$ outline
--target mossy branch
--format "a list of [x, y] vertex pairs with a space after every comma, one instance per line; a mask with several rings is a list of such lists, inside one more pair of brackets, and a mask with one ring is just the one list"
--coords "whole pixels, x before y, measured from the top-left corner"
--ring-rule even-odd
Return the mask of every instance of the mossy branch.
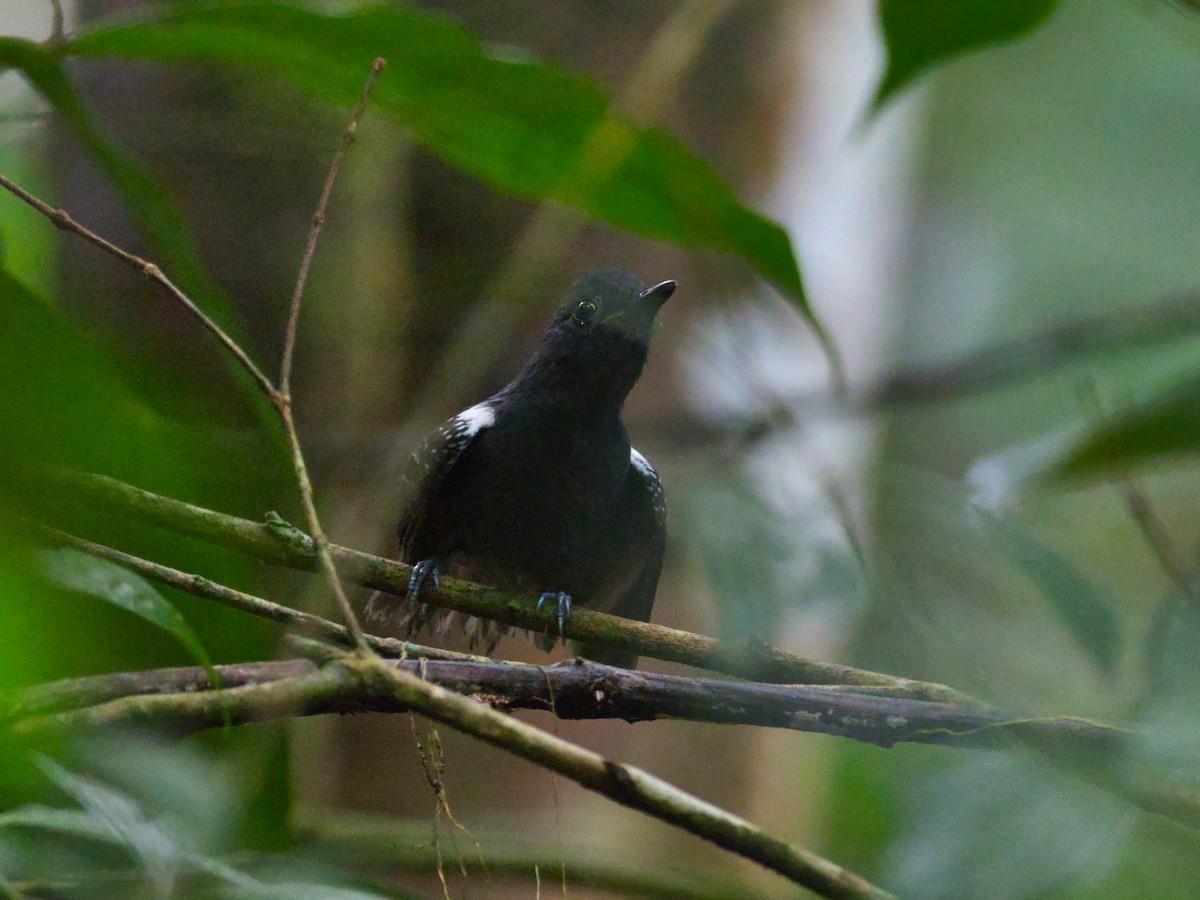
[[611, 761], [594, 752], [502, 714], [490, 707], [422, 678], [405, 663], [389, 663], [374, 655], [343, 657], [319, 668], [306, 663], [287, 663], [308, 670], [269, 681], [244, 683], [236, 687], [180, 693], [130, 696], [67, 713], [55, 713], [19, 722], [13, 728], [18, 735], [41, 736], [89, 727], [142, 726], [186, 732], [231, 722], [263, 721], [331, 711], [386, 709], [415, 711], [571, 779], [593, 791], [755, 861], [801, 885], [830, 898], [887, 898], [892, 896], [838, 865], [772, 836], [746, 820], [695, 797], [639, 768]]
[[[547, 710], [564, 719], [619, 719], [630, 722], [676, 719], [719, 724], [752, 725], [834, 735], [885, 747], [904, 742], [994, 749], [1014, 746], [1018, 735], [1058, 741], [1065, 751], [1111, 752], [1129, 730], [1076, 719], [1012, 718], [994, 710], [979, 714], [948, 704], [859, 694], [834, 686], [775, 685], [636, 672], [579, 659], [546, 666], [500, 661], [413, 659], [391, 661], [388, 665], [501, 710]], [[401, 713], [392, 696], [377, 697], [366, 692], [362, 684], [346, 682], [330, 693], [320, 683], [293, 706], [242, 702], [258, 693], [222, 694], [202, 666], [96, 676], [44, 684], [19, 693], [9, 714], [21, 720], [18, 730], [59, 730], [153, 724], [157, 728], [183, 734], [233, 724], [288, 716], [362, 712]], [[268, 685], [316, 672], [317, 664], [306, 659], [217, 666], [221, 689]]]
[[[816, 661], [758, 643], [735, 644], [677, 629], [635, 621], [586, 609], [575, 610], [565, 625], [565, 638], [631, 650], [638, 654], [762, 682], [805, 684], [840, 684], [912, 699], [957, 704], [964, 707], [983, 706], [976, 700], [943, 685], [906, 679], [847, 666]], [[98, 474], [56, 473], [51, 477], [79, 499], [119, 515], [205, 541], [273, 563], [312, 572], [317, 566], [310, 537], [299, 529], [274, 521], [258, 523], [199, 507], [146, 491]], [[489, 587], [443, 577], [440, 589], [422, 589], [423, 602], [535, 631], [557, 633], [558, 626], [553, 610], [538, 611], [534, 600]], [[355, 583], [402, 597], [406, 595], [411, 566], [332, 544], [329, 549], [343, 578]]]

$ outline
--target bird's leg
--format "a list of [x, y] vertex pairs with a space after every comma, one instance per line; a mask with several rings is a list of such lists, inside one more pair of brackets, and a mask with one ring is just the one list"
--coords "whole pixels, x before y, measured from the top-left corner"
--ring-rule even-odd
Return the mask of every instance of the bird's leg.
[[414, 566], [410, 575], [407, 592], [407, 599], [410, 613], [414, 610], [417, 604], [420, 591], [426, 580], [430, 580], [435, 589], [440, 589], [440, 574], [445, 561], [443, 557], [433, 557], [419, 562]]
[[565, 621], [571, 615], [572, 601], [571, 595], [563, 591], [545, 592], [541, 594], [537, 602], [537, 610], [540, 611], [546, 602], [555, 602], [557, 607], [557, 620], [559, 636], [562, 638]]

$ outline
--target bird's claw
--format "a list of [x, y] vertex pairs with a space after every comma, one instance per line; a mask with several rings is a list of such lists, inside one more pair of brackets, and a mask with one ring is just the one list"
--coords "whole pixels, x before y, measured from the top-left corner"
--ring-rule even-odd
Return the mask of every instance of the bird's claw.
[[564, 636], [564, 627], [566, 619], [570, 617], [572, 606], [572, 599], [571, 595], [563, 591], [545, 592], [541, 594], [537, 602], [537, 610], [540, 611], [545, 603], [552, 601], [556, 603], [557, 609], [557, 621], [559, 637]]
[[413, 567], [408, 584], [407, 599], [410, 611], [415, 608], [418, 601], [420, 590], [428, 579], [435, 589], [440, 589], [440, 577], [443, 560], [437, 556], [419, 562]]

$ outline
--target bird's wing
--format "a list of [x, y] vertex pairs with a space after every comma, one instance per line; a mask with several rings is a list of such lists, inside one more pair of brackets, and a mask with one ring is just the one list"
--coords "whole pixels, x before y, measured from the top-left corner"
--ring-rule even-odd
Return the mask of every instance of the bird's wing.
[[[615, 614], [639, 621], [648, 621], [652, 612], [663, 561], [666, 539], [666, 510], [665, 495], [657, 470], [637, 451], [631, 448], [631, 462], [627, 485], [627, 538], [630, 549], [628, 559], [640, 568], [637, 574], [608, 610]], [[638, 655], [625, 650], [585, 644], [577, 648], [580, 654], [595, 661], [624, 668], [636, 667]]]
[[614, 605], [613, 610], [616, 614], [641, 621], [648, 621], [652, 610], [664, 554], [666, 534], [666, 506], [664, 490], [658, 473], [645, 457], [632, 447], [629, 483], [632, 510], [631, 515], [632, 530], [645, 552], [642, 572]]
[[471, 407], [448, 420], [430, 434], [422, 446], [414, 452], [404, 479], [405, 506], [398, 528], [399, 549], [401, 558], [409, 561], [412, 546], [435, 496], [463, 452], [480, 431], [494, 424], [496, 412], [494, 401], [489, 400]]

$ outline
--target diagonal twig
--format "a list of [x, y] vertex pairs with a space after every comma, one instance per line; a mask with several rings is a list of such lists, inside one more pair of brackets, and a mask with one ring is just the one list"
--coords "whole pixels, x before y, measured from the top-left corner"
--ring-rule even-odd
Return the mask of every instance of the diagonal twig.
[[363, 87], [359, 101], [343, 131], [340, 143], [335, 153], [324, 183], [312, 222], [291, 300], [280, 369], [279, 392], [290, 396], [290, 383], [294, 353], [297, 337], [299, 315], [315, 250], [325, 221], [329, 201], [343, 162], [357, 135], [358, 125], [364, 115], [373, 89], [387, 63], [381, 57], [373, 61], [371, 72]]
[[294, 418], [291, 388], [291, 377], [301, 304], [307, 284], [310, 267], [325, 219], [329, 201], [344, 159], [356, 136], [358, 124], [365, 112], [373, 88], [385, 66], [383, 58], [376, 58], [361, 93], [360, 99], [347, 124], [330, 166], [314, 215], [291, 301], [285, 335], [278, 390], [271, 395], [282, 419], [307, 521], [320, 567], [359, 650], [368, 649], [363, 630], [345, 592], [329, 551], [329, 542], [317, 513], [311, 480], [303, 454]]
[[156, 264], [123, 249], [85, 227], [64, 210], [53, 208], [4, 176], [0, 174], [0, 187], [4, 188], [51, 221], [58, 229], [76, 234], [125, 263], [139, 270], [148, 278], [162, 287], [172, 298], [186, 309], [204, 328], [210, 332], [253, 378], [263, 392], [274, 401], [277, 391], [273, 384], [232, 337], [196, 305], [194, 301], [168, 278]]
[[[346, 627], [317, 615], [286, 606], [234, 589], [201, 576], [187, 573], [147, 560], [51, 528], [41, 528], [38, 532], [56, 544], [62, 544], [114, 563], [158, 583], [300, 631], [330, 640], [343, 647], [354, 645], [354, 638]], [[422, 658], [482, 662], [491, 661], [487, 657], [430, 647], [408, 641], [367, 634], [366, 643], [373, 651], [390, 658]]]

